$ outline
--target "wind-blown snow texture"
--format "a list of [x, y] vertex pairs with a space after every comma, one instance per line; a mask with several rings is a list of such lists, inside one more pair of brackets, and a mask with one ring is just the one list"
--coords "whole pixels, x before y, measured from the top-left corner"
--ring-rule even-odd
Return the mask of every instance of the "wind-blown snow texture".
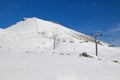
[[[5, 29], [0, 29], [0, 80], [120, 80], [120, 63], [119, 65], [120, 57], [120, 48], [114, 47], [108, 47], [105, 43], [101, 42], [100, 42], [98, 46], [99, 50], [99, 55], [97, 58], [95, 55], [95, 46], [94, 39], [81, 33], [75, 31], [67, 28], [55, 22], [47, 21], [36, 18], [24, 18], [23, 20]], [[94, 58], [83, 57], [81, 54], [86, 51], [89, 55], [93, 57]]]

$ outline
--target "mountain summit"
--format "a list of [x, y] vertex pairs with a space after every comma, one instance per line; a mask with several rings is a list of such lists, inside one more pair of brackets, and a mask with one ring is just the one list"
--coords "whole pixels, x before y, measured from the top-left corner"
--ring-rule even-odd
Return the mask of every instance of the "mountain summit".
[[18, 31], [22, 32], [26, 31], [24, 32], [37, 32], [35, 33], [45, 31], [46, 32], [47, 31], [48, 32], [52, 30], [53, 31], [58, 28], [59, 30], [62, 26], [59, 25], [51, 22], [40, 19], [33, 17], [35, 18], [23, 18], [22, 21], [18, 22], [14, 25], [13, 25], [6, 29], [8, 30], [15, 31], [19, 32]]
[[40, 19], [33, 17], [35, 18], [23, 18], [22, 21], [18, 22], [14, 25], [11, 26], [6, 29], [6, 30], [15, 32], [25, 34], [29, 33], [30, 35], [30, 33], [35, 34], [41, 34], [47, 37], [52, 37], [56, 35], [57, 37], [57, 35], [61, 36], [61, 35], [65, 37], [67, 37], [64, 35], [68, 35], [78, 39], [82, 39], [81, 38], [85, 40], [88, 40], [93, 42], [95, 41], [91, 38], [83, 34], [73, 30], [67, 28], [55, 22], [51, 21], [47, 21]]
[[61, 31], [68, 31], [68, 29], [61, 25], [55, 22], [51, 21], [47, 21], [40, 19], [39, 19], [35, 17], [31, 18], [24, 18], [19, 22], [18, 22], [14, 25], [13, 25], [8, 28], [7, 29], [7, 30], [19, 32], [24, 33], [25, 30], [25, 34], [27, 32], [35, 32], [37, 33], [42, 32], [55, 32], [53, 33], [58, 32], [56, 33], [60, 32], [64, 33]]

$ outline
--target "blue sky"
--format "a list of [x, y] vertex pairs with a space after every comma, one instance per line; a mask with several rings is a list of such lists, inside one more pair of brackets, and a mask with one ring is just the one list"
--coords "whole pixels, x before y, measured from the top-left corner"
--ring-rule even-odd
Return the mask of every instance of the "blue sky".
[[[119, 36], [120, 30], [120, 0], [0, 0], [0, 28], [4, 28], [9, 27], [9, 26], [14, 24], [19, 21], [24, 17], [36, 17], [47, 20], [55, 21], [67, 27], [78, 31], [86, 34], [90, 34], [95, 31], [102, 31], [100, 32], [106, 35], [108, 35]], [[110, 36], [109, 38], [106, 36], [105, 36], [101, 38], [107, 42], [107, 41], [113, 38], [113, 37]], [[119, 42], [119, 38], [115, 37], [114, 39], [118, 41], [117, 45]]]

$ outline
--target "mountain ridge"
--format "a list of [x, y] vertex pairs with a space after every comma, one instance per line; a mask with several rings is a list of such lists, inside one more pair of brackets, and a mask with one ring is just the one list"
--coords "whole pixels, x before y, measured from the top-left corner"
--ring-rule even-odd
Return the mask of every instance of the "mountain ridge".
[[[47, 21], [40, 19], [39, 19], [35, 17], [31, 18], [23, 18], [22, 21], [18, 22], [15, 24], [3, 30], [11, 31], [19, 33], [26, 33], [24, 34], [31, 32], [37, 34], [35, 33], [40, 34], [42, 34], [44, 32], [48, 32], [48, 34], [52, 34], [51, 35], [53, 34], [56, 35], [56, 32], [58, 34], [65, 33], [70, 35], [78, 39], [82, 38], [81, 37], [85, 39], [88, 39], [92, 42], [94, 42], [94, 39], [84, 34], [68, 28], [61, 25], [55, 22], [51, 21]], [[48, 25], [45, 25], [46, 24]]]

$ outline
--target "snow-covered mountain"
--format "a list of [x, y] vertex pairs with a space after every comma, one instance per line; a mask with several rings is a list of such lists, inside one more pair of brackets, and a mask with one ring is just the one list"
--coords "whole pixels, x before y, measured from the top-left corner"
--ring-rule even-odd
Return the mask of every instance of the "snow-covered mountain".
[[[95, 53], [95, 50], [94, 39], [84, 34], [78, 32], [71, 29], [69, 29], [55, 22], [42, 20], [43, 19], [33, 18], [23, 18], [21, 21], [16, 23], [16, 24], [9, 27], [5, 29], [1, 29], [0, 32], [0, 38], [1, 54], [3, 51], [3, 53], [7, 51], [8, 52], [12, 52], [16, 51], [18, 52], [22, 51], [25, 52], [27, 51], [38, 52], [42, 50], [45, 51], [53, 52], [53, 50], [56, 51], [61, 51], [76, 54], [74, 53], [78, 53], [87, 52], [93, 54]], [[99, 47], [99, 51], [100, 55], [107, 55], [104, 53], [111, 54], [116, 54], [120, 51], [118, 49], [115, 51], [114, 52], [115, 48], [114, 49], [109, 47], [105, 44], [102, 42], [100, 42]]]
[[[5, 29], [0, 29], [0, 76], [0, 80], [105, 80], [119, 80], [120, 78], [118, 74], [120, 73], [120, 65], [118, 64], [120, 60], [120, 48], [114, 47], [109, 47], [104, 43], [101, 40], [98, 46], [98, 56], [99, 56], [101, 60], [97, 60], [99, 59], [95, 56], [95, 46], [94, 39], [84, 34], [65, 27], [55, 22], [51, 21], [47, 21], [40, 19], [33, 17], [35, 18], [24, 18], [19, 22]], [[93, 59], [89, 58], [85, 58], [80, 55], [84, 52], [87, 52], [90, 56], [94, 57]], [[115, 63], [113, 62], [117, 62], [117, 64]]]

